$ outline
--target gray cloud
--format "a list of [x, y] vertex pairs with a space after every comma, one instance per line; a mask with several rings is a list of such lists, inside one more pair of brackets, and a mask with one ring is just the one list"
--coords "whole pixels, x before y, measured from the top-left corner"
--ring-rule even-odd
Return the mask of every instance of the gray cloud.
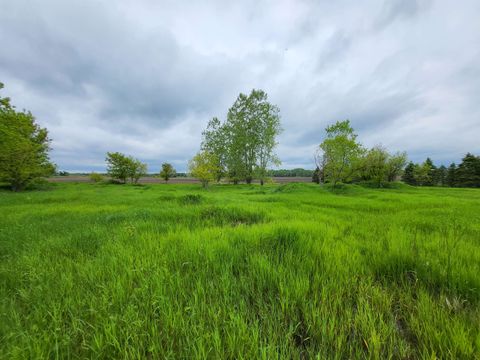
[[104, 169], [105, 151], [124, 151], [148, 162], [152, 171], [157, 171], [162, 161], [172, 161], [179, 170], [185, 170], [187, 161], [199, 147], [201, 132], [209, 118], [216, 116], [223, 118], [239, 92], [261, 87], [280, 108], [285, 132], [281, 135], [278, 152], [286, 167], [312, 167], [312, 152], [322, 139], [324, 127], [333, 121], [349, 118], [359, 133], [359, 138], [367, 147], [382, 143], [393, 150], [406, 150], [411, 158], [419, 161], [428, 155], [438, 162], [458, 161], [466, 151], [480, 152], [475, 134], [480, 134], [480, 66], [478, 62], [480, 43], [480, 4], [474, 0], [465, 0], [460, 4], [431, 0], [382, 1], [370, 0], [361, 3], [350, 0], [330, 1], [251, 1], [228, 4], [222, 1], [191, 3], [123, 0], [118, 2], [49, 0], [41, 2], [0, 0], [0, 44], [0, 80], [6, 84], [5, 94], [11, 96], [17, 107], [31, 109], [41, 125], [48, 127], [53, 140], [53, 159], [62, 169], [87, 171]]
[[381, 14], [377, 20], [377, 26], [381, 28], [385, 27], [396, 20], [407, 19], [411, 18], [417, 15], [422, 11], [427, 10], [431, 4], [431, 0], [391, 0], [385, 2], [382, 10]]

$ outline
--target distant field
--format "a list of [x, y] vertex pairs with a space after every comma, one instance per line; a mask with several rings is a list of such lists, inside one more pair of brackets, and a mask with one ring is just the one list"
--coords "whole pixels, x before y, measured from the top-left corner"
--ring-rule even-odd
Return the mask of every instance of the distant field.
[[375, 190], [350, 185], [335, 193], [314, 184], [254, 185], [217, 185], [206, 191], [196, 184], [101, 185], [81, 183], [54, 183], [51, 190], [20, 193], [0, 192], [0, 359], [84, 358], [147, 359], [295, 359], [316, 358], [475, 359], [480, 352], [480, 189], [413, 188], [401, 185], [394, 189]]
[[[56, 183], [73, 182], [84, 182], [86, 183], [91, 182], [90, 177], [86, 175], [71, 175], [69, 176], [57, 176], [49, 178], [48, 177], [48, 181]], [[275, 177], [271, 179], [275, 183], [281, 183], [308, 182], [312, 182], [312, 177]], [[168, 183], [173, 184], [193, 184], [200, 183], [200, 181], [194, 178], [188, 177], [177, 177], [169, 179]], [[139, 183], [143, 184], [156, 183], [165, 183], [165, 181], [158, 177], [149, 176], [140, 178]]]

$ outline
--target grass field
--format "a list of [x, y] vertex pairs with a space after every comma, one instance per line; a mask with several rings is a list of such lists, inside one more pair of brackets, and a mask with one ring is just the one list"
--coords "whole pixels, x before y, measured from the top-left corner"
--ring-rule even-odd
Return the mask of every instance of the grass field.
[[160, 185], [126, 186], [82, 184], [55, 184], [50, 190], [20, 193], [0, 192], [0, 357], [7, 359], [86, 358], [162, 358], [283, 359], [315, 358], [446, 359], [480, 358], [480, 189], [413, 188], [401, 185], [393, 189], [368, 189], [350, 185], [334, 193], [313, 184], [215, 186], [206, 192], [197, 185]]

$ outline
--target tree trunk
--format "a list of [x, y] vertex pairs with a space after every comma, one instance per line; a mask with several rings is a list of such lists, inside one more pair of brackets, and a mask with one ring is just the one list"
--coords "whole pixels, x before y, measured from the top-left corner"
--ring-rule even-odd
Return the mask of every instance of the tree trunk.
[[252, 177], [248, 176], [247, 178], [246, 176], [246, 182], [247, 184], [251, 184], [252, 180]]
[[264, 184], [264, 179], [262, 178], [261, 180], [260, 178], [260, 183], [262, 187]]

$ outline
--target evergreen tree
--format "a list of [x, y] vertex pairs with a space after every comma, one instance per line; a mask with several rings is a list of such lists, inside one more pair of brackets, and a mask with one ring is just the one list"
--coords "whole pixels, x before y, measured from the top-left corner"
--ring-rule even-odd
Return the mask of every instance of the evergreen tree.
[[457, 167], [456, 167], [455, 163], [451, 163], [447, 170], [446, 179], [446, 185], [450, 187], [453, 187], [457, 185], [457, 179], [456, 175], [457, 171]]
[[477, 157], [468, 152], [462, 160], [462, 163], [458, 166], [457, 173], [457, 182], [458, 186], [465, 187], [480, 187], [480, 157]]
[[413, 162], [409, 162], [405, 168], [404, 171], [402, 178], [402, 181], [410, 185], [417, 185], [417, 183], [414, 175], [415, 171], [415, 165]]
[[434, 178], [434, 185], [437, 186], [444, 186], [446, 185], [447, 169], [444, 165], [439, 166], [441, 167], [436, 168], [433, 178]]
[[432, 186], [436, 185], [435, 183], [435, 179], [436, 167], [428, 156], [426, 160], [422, 165], [422, 168], [420, 172], [422, 177], [422, 185], [427, 186]]

